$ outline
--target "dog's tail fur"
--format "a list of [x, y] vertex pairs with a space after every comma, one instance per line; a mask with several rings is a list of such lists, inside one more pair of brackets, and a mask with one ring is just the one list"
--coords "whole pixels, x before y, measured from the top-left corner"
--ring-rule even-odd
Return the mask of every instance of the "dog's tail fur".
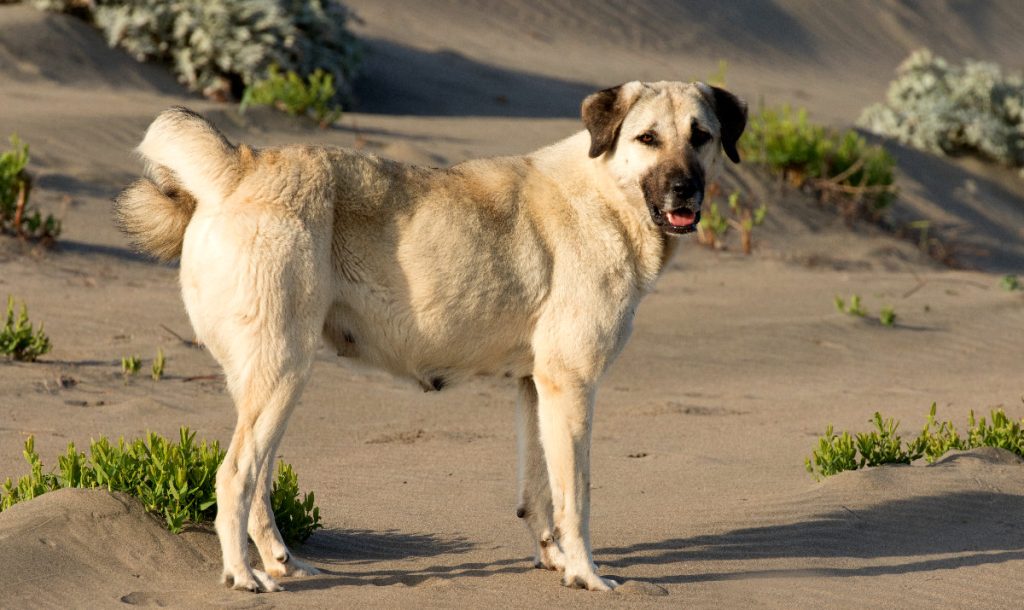
[[234, 189], [239, 179], [239, 149], [234, 146], [211, 124], [200, 116], [183, 107], [174, 107], [162, 113], [153, 121], [137, 151], [146, 161], [146, 177], [135, 182], [118, 196], [114, 207], [117, 223], [128, 235], [136, 248], [161, 260], [170, 261], [180, 257], [184, 234], [197, 205], [216, 205]]

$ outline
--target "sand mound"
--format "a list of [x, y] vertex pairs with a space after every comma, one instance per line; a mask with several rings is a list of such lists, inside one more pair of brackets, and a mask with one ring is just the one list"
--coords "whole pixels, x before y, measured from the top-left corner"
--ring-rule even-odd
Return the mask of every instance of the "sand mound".
[[160, 66], [139, 63], [120, 50], [109, 48], [100, 32], [80, 19], [68, 16], [41, 12], [27, 5], [4, 7], [4, 24], [0, 31], [0, 78], [26, 82], [48, 81], [65, 85], [77, 85], [90, 88], [103, 87], [181, 94], [182, 90], [168, 70]]
[[179, 536], [170, 533], [159, 519], [147, 513], [138, 501], [126, 495], [99, 490], [64, 489], [49, 493], [0, 513], [0, 552], [5, 557], [3, 606], [77, 606], [87, 599], [107, 604], [119, 601], [140, 605], [161, 605], [160, 600], [191, 598], [193, 592], [179, 590], [183, 582], [198, 584], [199, 589], [212, 589], [218, 569], [219, 552], [213, 535], [195, 532]]

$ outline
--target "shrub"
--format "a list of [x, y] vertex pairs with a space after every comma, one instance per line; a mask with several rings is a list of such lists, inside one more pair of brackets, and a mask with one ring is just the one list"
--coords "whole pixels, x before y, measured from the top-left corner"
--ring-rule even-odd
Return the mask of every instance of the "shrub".
[[915, 52], [897, 67], [897, 78], [890, 84], [886, 103], [872, 105], [863, 111], [857, 124], [874, 133], [894, 138], [900, 142], [925, 151], [949, 155], [971, 154], [1014, 167], [1024, 167], [1024, 79], [1019, 75], [1004, 75], [999, 66], [993, 63], [966, 61], [962, 67], [952, 64], [924, 49]]
[[246, 89], [241, 101], [240, 111], [244, 112], [249, 105], [270, 105], [293, 116], [312, 116], [322, 128], [334, 123], [342, 114], [341, 107], [331, 101], [335, 99], [336, 93], [332, 76], [320, 69], [315, 70], [306, 81], [292, 70], [283, 75], [276, 65], [272, 65], [265, 79], [257, 80]]
[[34, 332], [33, 326], [28, 317], [27, 306], [23, 303], [19, 315], [15, 319], [14, 310], [14, 298], [9, 296], [7, 303], [6, 318], [4, 326], [0, 331], [0, 353], [16, 360], [31, 362], [36, 360], [40, 356], [50, 351], [51, 347], [50, 340], [44, 332], [42, 323]]
[[974, 412], [970, 412], [968, 433], [966, 438], [960, 436], [953, 424], [947, 421], [936, 423], [936, 404], [932, 403], [927, 421], [920, 434], [911, 441], [904, 442], [897, 432], [899, 423], [891, 418], [885, 420], [877, 411], [871, 420], [875, 429], [868, 433], [858, 433], [855, 437], [846, 432], [836, 435], [830, 425], [809, 458], [805, 458], [805, 469], [818, 479], [849, 470], [892, 463], [908, 464], [923, 457], [930, 464], [950, 450], [965, 450], [980, 447], [1000, 447], [1024, 458], [1024, 418], [1019, 422], [1011, 421], [1001, 409], [991, 410], [991, 424], [984, 418], [976, 420]]
[[[153, 433], [129, 443], [120, 438], [115, 446], [104, 437], [90, 443], [89, 456], [76, 450], [74, 443], [69, 444], [64, 455], [59, 458], [56, 472], [45, 472], [31, 436], [26, 440], [23, 454], [30, 467], [30, 473], [20, 478], [16, 484], [7, 478], [0, 495], [0, 511], [50, 491], [63, 488], [100, 488], [127, 493], [139, 499], [147, 511], [164, 516], [168, 529], [178, 534], [185, 524], [212, 520], [216, 515], [215, 478], [224, 454], [217, 443], [195, 442], [195, 433], [181, 427], [178, 444]], [[275, 517], [286, 543], [304, 542], [320, 526], [319, 512], [311, 492], [299, 500], [296, 475], [289, 465], [279, 464], [278, 475], [271, 492]]]
[[852, 130], [838, 132], [810, 122], [805, 109], [794, 111], [787, 105], [780, 108], [766, 108], [752, 117], [741, 143], [746, 155], [755, 163], [763, 163], [798, 187], [807, 187], [816, 192], [823, 201], [832, 201], [847, 217], [865, 217], [877, 221], [894, 197], [894, 159], [881, 147], [868, 145], [865, 139]]
[[[105, 32], [109, 45], [122, 47], [139, 61], [170, 62], [181, 83], [210, 97], [221, 98], [237, 97], [245, 88], [264, 76], [272, 64], [305, 76], [310, 75], [319, 68], [332, 76], [335, 86], [345, 92], [356, 72], [360, 56], [359, 46], [347, 28], [348, 10], [336, 0], [248, 0], [243, 2], [226, 0], [93, 0], [91, 18]], [[82, 0], [34, 0], [40, 8], [67, 11], [81, 8]]]
[[276, 482], [271, 493], [271, 504], [277, 526], [287, 544], [304, 542], [317, 529], [321, 527], [320, 523], [319, 508], [315, 506], [315, 499], [312, 491], [299, 498], [298, 478], [291, 466], [283, 462], [278, 462]]
[[29, 147], [13, 134], [10, 138], [11, 149], [0, 154], [0, 233], [7, 233], [51, 243], [58, 237], [61, 231], [61, 223], [50, 214], [43, 218], [39, 210], [29, 210], [28, 201], [32, 183], [26, 168], [29, 160]]

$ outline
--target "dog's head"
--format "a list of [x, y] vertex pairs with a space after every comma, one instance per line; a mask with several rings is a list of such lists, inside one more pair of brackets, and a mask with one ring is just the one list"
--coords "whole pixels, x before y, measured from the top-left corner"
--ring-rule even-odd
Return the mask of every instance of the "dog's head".
[[591, 136], [590, 157], [601, 159], [626, 194], [642, 195], [654, 223], [667, 233], [680, 234], [694, 231], [699, 220], [706, 182], [714, 176], [720, 162], [719, 149], [734, 163], [741, 162], [736, 147], [747, 121], [747, 105], [726, 90], [701, 83], [661, 82], [643, 83], [635, 81], [594, 93], [585, 99], [582, 106], [583, 120]]

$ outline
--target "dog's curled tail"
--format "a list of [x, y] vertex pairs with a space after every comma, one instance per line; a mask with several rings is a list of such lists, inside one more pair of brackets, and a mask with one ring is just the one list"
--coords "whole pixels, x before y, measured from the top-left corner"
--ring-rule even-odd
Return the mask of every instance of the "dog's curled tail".
[[162, 113], [153, 121], [137, 151], [145, 160], [147, 177], [135, 182], [119, 195], [114, 206], [116, 220], [137, 249], [166, 262], [180, 257], [184, 234], [197, 205], [216, 205], [233, 190], [239, 179], [239, 149], [232, 145], [216, 128], [200, 116], [183, 107], [174, 107]]

